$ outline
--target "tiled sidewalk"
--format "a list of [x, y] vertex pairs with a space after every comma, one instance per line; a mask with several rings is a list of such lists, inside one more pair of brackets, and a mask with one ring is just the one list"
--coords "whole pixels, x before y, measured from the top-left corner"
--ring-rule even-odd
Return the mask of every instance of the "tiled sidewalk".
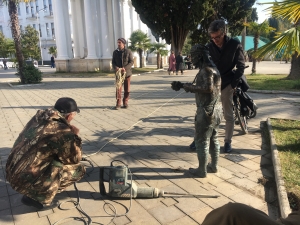
[[[80, 203], [82, 208], [92, 219], [95, 224], [108, 224], [112, 218], [103, 211], [104, 202], [110, 202], [116, 207], [118, 214], [125, 214], [130, 204], [129, 200], [110, 201], [99, 194], [99, 173], [98, 166], [109, 166], [112, 160], [122, 160], [131, 168], [135, 182], [140, 186], [152, 186], [163, 190], [183, 193], [220, 195], [218, 199], [208, 198], [199, 198], [192, 196], [176, 197], [172, 196], [152, 199], [134, 199], [130, 210], [126, 216], [117, 217], [112, 223], [117, 224], [200, 224], [210, 211], [229, 202], [241, 202], [252, 206], [265, 212], [275, 219], [278, 215], [276, 204], [276, 190], [264, 188], [258, 181], [263, 175], [272, 178], [272, 164], [269, 152], [261, 133], [261, 121], [265, 121], [267, 117], [291, 118], [300, 119], [297, 103], [298, 98], [291, 96], [281, 96], [274, 94], [251, 94], [259, 108], [257, 117], [249, 121], [250, 132], [246, 135], [241, 135], [241, 129], [236, 125], [233, 140], [233, 154], [221, 154], [219, 173], [209, 174], [207, 178], [201, 179], [190, 176], [186, 171], [189, 167], [197, 166], [196, 152], [191, 152], [187, 146], [191, 143], [194, 131], [193, 122], [195, 111], [194, 95], [183, 91], [175, 92], [169, 87], [172, 80], [191, 82], [197, 70], [191, 70], [180, 76], [168, 76], [166, 72], [160, 72], [132, 77], [131, 98], [128, 109], [112, 110], [115, 103], [114, 82], [113, 78], [44, 78], [45, 85], [32, 87], [12, 88], [2, 82], [0, 86], [0, 133], [1, 137], [0, 148], [1, 165], [0, 172], [0, 225], [52, 224], [65, 217], [83, 217], [76, 209], [66, 210], [57, 209], [38, 212], [21, 204], [21, 195], [15, 192], [5, 180], [5, 164], [12, 145], [24, 126], [37, 110], [52, 106], [59, 97], [67, 96], [75, 98], [81, 110], [73, 123], [80, 128], [80, 135], [83, 140], [83, 150], [86, 155], [97, 153], [89, 157], [95, 167], [91, 174], [77, 184], [80, 194]], [[59, 201], [76, 200], [76, 193], [72, 185], [67, 191], [57, 195]], [[67, 219], [58, 224], [83, 224], [82, 221]], [[220, 141], [223, 145], [224, 124], [220, 129]], [[71, 208], [72, 203], [64, 203], [63, 208]], [[110, 207], [106, 206], [107, 210], [112, 213]]]

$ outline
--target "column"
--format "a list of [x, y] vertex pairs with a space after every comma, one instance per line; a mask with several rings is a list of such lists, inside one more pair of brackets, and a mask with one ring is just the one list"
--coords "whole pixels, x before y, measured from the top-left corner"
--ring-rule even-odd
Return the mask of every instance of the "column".
[[70, 0], [71, 7], [72, 23], [73, 37], [74, 49], [73, 47], [74, 54], [74, 58], [80, 58], [80, 46], [78, 34], [79, 33], [78, 28], [79, 30], [78, 23], [78, 14], [76, 8], [76, 4], [79, 2], [75, 0]]
[[72, 43], [67, 40], [71, 38], [66, 36], [70, 35], [66, 31], [69, 29], [65, 26], [69, 24], [69, 21], [65, 21], [65, 17], [64, 14], [65, 14], [69, 15], [68, 10], [68, 8], [66, 11], [65, 3], [68, 4], [67, 0], [53, 0], [53, 4], [55, 31], [56, 36], [57, 54], [57, 59], [65, 60], [66, 59], [70, 59], [69, 50], [70, 49], [72, 48], [71, 44]]
[[128, 0], [123, 0], [122, 9], [122, 22], [123, 32], [123, 36], [127, 41], [129, 37], [130, 39], [131, 31], [131, 21], [130, 8]]
[[99, 29], [94, 27], [93, 20], [92, 16], [94, 11], [91, 5], [91, 1], [89, 0], [84, 0], [84, 4], [85, 22], [86, 32], [87, 46], [88, 52], [87, 59], [97, 59], [96, 51], [95, 46], [96, 43], [95, 42], [94, 29]]
[[110, 42], [116, 43], [114, 42], [116, 42], [110, 34], [108, 27], [108, 15], [107, 0], [101, 0], [100, 3], [100, 18], [101, 24], [100, 28], [101, 38], [101, 49], [102, 55], [101, 53], [101, 58], [111, 58], [112, 56], [112, 50], [110, 47]]

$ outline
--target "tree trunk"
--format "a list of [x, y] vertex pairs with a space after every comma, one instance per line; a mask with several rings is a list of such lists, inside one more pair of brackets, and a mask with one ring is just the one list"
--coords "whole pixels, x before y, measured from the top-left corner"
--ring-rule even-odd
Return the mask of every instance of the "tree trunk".
[[[257, 51], [259, 39], [259, 35], [255, 34], [257, 35], [255, 35], [253, 41], [254, 39], [254, 49], [253, 53], [255, 53]], [[257, 61], [255, 57], [252, 57], [253, 62], [252, 69], [252, 74], [255, 74], [256, 72], [256, 61]]]
[[20, 32], [18, 15], [17, 10], [17, 6], [14, 0], [9, 0], [8, 3], [8, 8], [10, 19], [12, 35], [13, 36], [16, 52], [16, 56], [18, 64], [18, 71], [21, 81], [22, 84], [26, 83], [23, 72], [24, 63], [24, 59], [22, 51], [21, 40]]
[[139, 49], [138, 52], [139, 52], [140, 62], [140, 68], [144, 67], [143, 66], [142, 61], [143, 63], [143, 59], [142, 56], [143, 50]]
[[292, 55], [291, 62], [291, 67], [290, 72], [287, 78], [293, 80], [300, 79], [300, 54], [299, 56], [298, 52], [296, 52]]
[[185, 40], [188, 34], [189, 30], [187, 30], [177, 26], [171, 26], [172, 40], [172, 48], [174, 51], [176, 57], [180, 51], [181, 52], [184, 45]]
[[160, 67], [160, 61], [161, 63], [160, 58], [160, 53], [157, 53], [157, 69], [161, 68]]

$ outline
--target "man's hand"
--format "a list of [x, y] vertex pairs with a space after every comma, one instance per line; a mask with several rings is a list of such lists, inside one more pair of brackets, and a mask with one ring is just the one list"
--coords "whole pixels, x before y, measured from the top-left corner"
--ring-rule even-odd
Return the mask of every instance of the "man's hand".
[[71, 126], [71, 130], [74, 134], [78, 135], [79, 133], [79, 129], [73, 125], [69, 125]]
[[124, 66], [121, 70], [121, 74], [124, 74], [125, 70]]
[[116, 73], [119, 69], [119, 67], [115, 67], [115, 71]]

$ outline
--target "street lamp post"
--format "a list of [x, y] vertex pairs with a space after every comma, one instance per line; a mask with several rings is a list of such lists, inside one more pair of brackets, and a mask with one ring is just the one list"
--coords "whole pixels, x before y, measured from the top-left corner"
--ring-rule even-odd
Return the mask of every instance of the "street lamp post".
[[38, 31], [39, 39], [40, 52], [41, 56], [41, 62], [43, 66], [43, 57], [42, 50], [41, 35], [41, 31], [40, 33], [41, 28], [41, 24], [39, 22], [39, 11], [45, 11], [47, 7], [44, 7], [44, 8], [37, 11], [36, 12], [36, 16], [39, 27]]

